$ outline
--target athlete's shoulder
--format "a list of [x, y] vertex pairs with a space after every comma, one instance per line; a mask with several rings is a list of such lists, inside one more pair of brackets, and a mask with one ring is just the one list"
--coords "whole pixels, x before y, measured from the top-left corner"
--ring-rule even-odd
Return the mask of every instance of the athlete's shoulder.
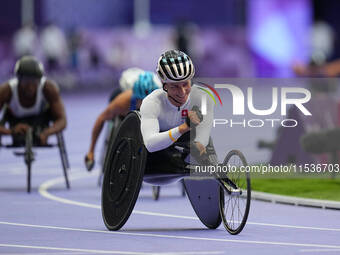
[[18, 82], [18, 78], [14, 77], [10, 79], [5, 83], [11, 88], [15, 88], [13, 87], [17, 86], [19, 81]]
[[43, 94], [47, 101], [52, 102], [59, 99], [60, 97], [59, 87], [58, 86], [56, 82], [52, 80], [44, 78]]
[[160, 113], [162, 105], [163, 98], [166, 97], [166, 92], [161, 89], [156, 89], [146, 97], [143, 99], [142, 104], [140, 110], [142, 115], [149, 114], [157, 115]]
[[0, 85], [0, 103], [3, 102], [3, 103], [5, 102], [9, 102], [11, 98], [12, 94], [11, 88], [10, 87], [9, 82], [7, 82], [5, 83]]
[[58, 85], [54, 80], [43, 77], [42, 79], [42, 83], [43, 81], [44, 83], [45, 88], [46, 86], [50, 88], [50, 87], [54, 87], [52, 88], [55, 89], [59, 91], [59, 87]]
[[157, 89], [153, 91], [150, 94], [144, 98], [143, 103], [145, 102], [148, 103], [157, 104], [161, 103], [161, 102], [165, 97], [166, 99], [166, 92], [162, 89]]

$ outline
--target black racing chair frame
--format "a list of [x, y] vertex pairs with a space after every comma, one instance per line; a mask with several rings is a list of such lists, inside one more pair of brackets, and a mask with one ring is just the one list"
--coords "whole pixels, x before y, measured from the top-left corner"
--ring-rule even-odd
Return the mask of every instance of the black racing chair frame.
[[[24, 141], [19, 143], [15, 141], [15, 136], [12, 136], [13, 143], [9, 144], [2, 144], [1, 134], [0, 137], [0, 148], [10, 149], [14, 149], [16, 150], [22, 148], [25, 150], [21, 151], [14, 151], [14, 156], [23, 156], [24, 160], [27, 170], [27, 192], [30, 193], [31, 191], [31, 174], [32, 164], [35, 159], [33, 149], [36, 148], [49, 148], [58, 147], [62, 165], [64, 178], [65, 178], [66, 188], [70, 190], [70, 185], [67, 172], [70, 168], [66, 147], [64, 139], [63, 132], [60, 132], [56, 134], [57, 143], [55, 144], [49, 143], [51, 144], [43, 145], [39, 144], [39, 141], [34, 137], [32, 128], [29, 128], [24, 137]], [[9, 109], [5, 106], [3, 117], [0, 122], [0, 126], [5, 126], [8, 122], [12, 128], [13, 124], [11, 123], [14, 118], [10, 113]], [[32, 117], [21, 119], [16, 120], [17, 123], [21, 121], [25, 122], [29, 119], [32, 120], [35, 116], [30, 116]], [[49, 125], [49, 120], [44, 122], [46, 123], [42, 123], [44, 126]], [[42, 113], [48, 115], [48, 111]]]

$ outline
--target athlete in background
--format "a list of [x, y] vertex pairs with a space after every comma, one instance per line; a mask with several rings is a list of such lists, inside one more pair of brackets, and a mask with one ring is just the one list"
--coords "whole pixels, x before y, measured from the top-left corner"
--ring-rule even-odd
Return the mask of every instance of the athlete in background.
[[142, 100], [145, 97], [152, 92], [152, 91], [161, 87], [161, 83], [158, 78], [154, 73], [141, 70], [142, 69], [135, 68], [129, 69], [123, 72], [120, 82], [122, 92], [118, 94], [117, 92], [113, 93], [112, 100], [106, 108], [97, 118], [92, 131], [91, 141], [89, 150], [85, 157], [85, 164], [88, 171], [91, 171], [93, 168], [95, 163], [94, 156], [95, 145], [104, 125], [105, 121], [114, 119], [117, 116], [125, 116], [130, 110], [134, 110], [139, 109]]
[[[9, 122], [10, 128], [0, 124], [0, 134], [7, 135], [12, 135], [14, 143], [21, 144], [25, 144], [25, 134], [29, 128], [33, 128], [33, 138], [35, 144], [46, 145], [48, 137], [65, 129], [67, 123], [64, 106], [56, 83], [48, 79], [44, 75], [44, 70], [43, 66], [37, 59], [32, 56], [25, 56], [16, 62], [14, 73], [17, 76], [0, 86], [0, 111], [5, 105], [6, 109], [6, 121]], [[53, 124], [49, 125], [50, 120]]]

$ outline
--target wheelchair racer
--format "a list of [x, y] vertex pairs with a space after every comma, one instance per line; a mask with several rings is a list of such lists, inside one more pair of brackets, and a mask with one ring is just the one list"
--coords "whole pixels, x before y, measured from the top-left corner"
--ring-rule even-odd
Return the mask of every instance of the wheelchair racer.
[[169, 50], [162, 54], [158, 61], [157, 69], [157, 73], [163, 84], [163, 89], [156, 90], [145, 98], [142, 103], [140, 111], [141, 115], [141, 131], [146, 149], [150, 152], [156, 152], [168, 148], [184, 134], [194, 128], [196, 133], [193, 144], [201, 156], [206, 154], [206, 146], [208, 145], [213, 119], [213, 102], [207, 97], [206, 113], [203, 117], [200, 111], [202, 102], [202, 97], [204, 93], [199, 86], [191, 84], [195, 73], [195, 68], [189, 56], [182, 52], [177, 50]]
[[[6, 128], [4, 125], [0, 125], [0, 134], [5, 135], [12, 135], [14, 143], [18, 143], [24, 146], [25, 136], [28, 129], [32, 127], [34, 143], [41, 145], [46, 145], [48, 137], [65, 129], [67, 123], [65, 111], [63, 103], [59, 93], [59, 89], [54, 81], [47, 79], [44, 75], [44, 69], [42, 63], [32, 56], [24, 56], [16, 62], [14, 73], [16, 77], [8, 81], [4, 84], [0, 86], [0, 110], [5, 106], [7, 106], [5, 120], [10, 123], [10, 128]], [[51, 119], [53, 124], [49, 126], [48, 123]]]
[[85, 165], [88, 171], [92, 170], [95, 164], [94, 155], [95, 146], [104, 124], [106, 120], [111, 120], [117, 116], [125, 116], [130, 110], [134, 110], [139, 109], [142, 100], [150, 93], [154, 90], [161, 87], [161, 83], [156, 74], [136, 68], [130, 68], [123, 72], [122, 76], [120, 80], [120, 87], [121, 93], [114, 92], [111, 96], [112, 100], [103, 112], [97, 117], [96, 121], [92, 130], [91, 141], [89, 150], [85, 157]]

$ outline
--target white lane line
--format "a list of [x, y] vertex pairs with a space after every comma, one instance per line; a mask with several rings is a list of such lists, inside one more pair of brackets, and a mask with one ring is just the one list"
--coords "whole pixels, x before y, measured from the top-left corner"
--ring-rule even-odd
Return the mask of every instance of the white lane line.
[[265, 241], [245, 240], [234, 240], [215, 238], [198, 237], [186, 236], [179, 236], [159, 234], [143, 233], [119, 232], [103, 230], [98, 230], [75, 228], [65, 227], [61, 227], [45, 225], [39, 225], [19, 223], [9, 222], [0, 221], [0, 224], [7, 225], [15, 226], [36, 228], [49, 229], [60, 230], [73, 231], [95, 233], [99, 233], [115, 235], [131, 236], [150, 237], [154, 237], [170, 239], [190, 240], [195, 241], [210, 241], [230, 243], [253, 244], [269, 245], [280, 246], [303, 247], [328, 248], [340, 249], [340, 246], [335, 245], [317, 244], [296, 243], [280, 242]]
[[51, 247], [47, 246], [33, 246], [29, 245], [13, 244], [0, 244], [0, 247], [4, 247], [21, 248], [40, 249], [46, 250], [50, 250], [69, 251], [80, 252], [85, 253], [104, 254], [119, 254], [138, 255], [144, 255], [149, 254], [151, 253], [137, 252], [115, 251], [95, 250], [86, 249], [68, 248]]
[[[119, 251], [97, 250], [88, 249], [68, 248], [53, 247], [47, 246], [34, 246], [30, 245], [14, 244], [1, 244], [0, 242], [0, 247], [21, 248], [37, 249], [46, 250], [50, 250], [69, 251], [73, 253], [47, 253], [49, 254], [82, 254], [86, 253], [105, 254], [116, 254], [137, 255], [188, 255], [203, 254], [201, 255], [208, 254], [222, 254], [225, 252], [221, 251], [212, 251], [182, 252], [139, 252]], [[33, 254], [37, 254], [39, 253], [35, 253]]]
[[200, 220], [196, 217], [190, 216], [185, 216], [169, 214], [162, 213], [150, 212], [146, 211], [134, 210], [133, 212], [134, 214], [138, 214], [152, 216], [166, 217], [173, 218], [185, 219], [196, 220]]
[[[27, 255], [79, 255], [88, 254], [84, 252], [72, 252], [74, 251], [68, 252], [50, 252], [46, 253], [46, 250], [45, 252], [41, 252], [27, 253], [26, 252], [24, 253], [20, 252], [22, 253], [9, 253], [9, 255], [24, 255], [22, 254]], [[3, 254], [5, 253], [0, 253]], [[1, 245], [0, 247], [1, 248]], [[0, 250], [1, 252], [1, 249]]]
[[151, 254], [168, 255], [194, 255], [198, 254], [196, 255], [213, 254], [225, 254], [225, 252], [221, 251], [191, 251], [189, 252], [168, 252], [162, 253], [164, 252], [158, 253], [149, 253]]
[[298, 251], [301, 252], [305, 252], [303, 253], [310, 252], [315, 252], [319, 253], [324, 252], [340, 252], [340, 249], [302, 249]]
[[289, 228], [300, 229], [314, 230], [327, 231], [333, 231], [340, 232], [340, 229], [334, 228], [327, 228], [313, 227], [303, 226], [285, 225], [279, 224], [261, 223], [251, 222], [247, 222], [247, 224], [256, 225], [266, 226], [273, 227]]
[[[67, 204], [75, 205], [79, 206], [93, 208], [98, 209], [102, 208], [98, 205], [97, 205], [86, 203], [71, 200], [55, 196], [48, 192], [48, 189], [53, 186], [62, 182], [64, 182], [64, 177], [59, 177], [47, 181], [43, 183], [40, 185], [38, 190], [41, 196], [51, 200]], [[69, 177], [69, 181], [83, 178], [86, 176], [83, 174], [78, 173]], [[94, 176], [92, 175], [96, 174], [91, 172], [91, 174], [87, 174], [86, 177], [89, 176]]]
[[[63, 183], [64, 179], [61, 177], [59, 178], [58, 178], [47, 181], [40, 185], [39, 189], [39, 193], [44, 197], [48, 199], [67, 204], [75, 205], [85, 207], [97, 209], [101, 209], [101, 206], [84, 202], [80, 202], [55, 196], [48, 192], [48, 189], [56, 184], [58, 184], [62, 181]], [[198, 220], [198, 218], [196, 217], [188, 216], [184, 216], [168, 214], [159, 213], [143, 211], [135, 210], [132, 212], [135, 214], [139, 214], [153, 216], [168, 217], [185, 219]], [[72, 180], [78, 179], [77, 176], [72, 176], [74, 177], [70, 178]]]
[[[48, 192], [48, 189], [53, 186], [60, 183], [65, 181], [63, 177], [53, 179], [49, 180], [40, 185], [39, 189], [39, 193], [44, 197], [58, 202], [85, 207], [97, 209], [101, 209], [101, 206], [93, 204], [71, 200], [55, 196]], [[279, 224], [263, 223], [251, 222], [247, 222], [247, 224], [252, 225], [256, 225], [272, 227], [288, 228], [297, 229], [315, 230], [324, 231], [333, 231], [340, 232], [340, 229], [334, 228], [325, 228], [317, 227], [301, 226], [287, 225]], [[131, 213], [137, 214], [153, 216], [164, 217], [195, 220], [200, 220], [196, 217], [190, 216], [185, 216], [169, 214], [160, 213], [135, 210]], [[82, 173], [78, 173], [69, 178], [72, 180], [75, 180], [84, 178], [95, 174], [97, 173], [86, 174], [86, 175]]]

